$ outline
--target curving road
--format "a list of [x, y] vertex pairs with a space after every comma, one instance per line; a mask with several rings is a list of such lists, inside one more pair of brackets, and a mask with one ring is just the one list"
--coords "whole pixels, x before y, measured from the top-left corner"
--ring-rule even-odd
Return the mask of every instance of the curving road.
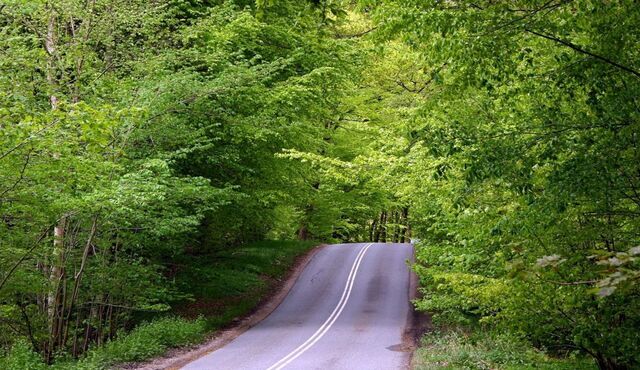
[[282, 303], [264, 320], [222, 348], [186, 365], [183, 369], [229, 370], [330, 369], [353, 369], [382, 370], [401, 369], [408, 366], [409, 353], [403, 351], [403, 333], [410, 317], [410, 272], [406, 261], [412, 259], [413, 251], [411, 244], [368, 244], [331, 245], [320, 250], [308, 264]]

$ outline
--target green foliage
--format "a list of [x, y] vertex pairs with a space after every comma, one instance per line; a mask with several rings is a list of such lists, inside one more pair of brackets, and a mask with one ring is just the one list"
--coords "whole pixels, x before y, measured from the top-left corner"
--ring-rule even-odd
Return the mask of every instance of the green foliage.
[[[137, 326], [133, 331], [94, 350], [89, 351], [85, 358], [73, 365], [79, 369], [103, 369], [110, 368], [112, 364], [145, 360], [161, 354], [168, 348], [182, 346], [197, 343], [203, 339], [205, 332], [205, 324], [203, 319], [189, 321], [179, 318], [165, 318]], [[66, 368], [66, 364], [59, 364], [60, 368]]]
[[375, 40], [382, 45], [402, 43], [419, 63], [395, 78], [406, 94], [413, 94], [417, 107], [411, 114], [411, 143], [405, 157], [414, 165], [404, 171], [411, 196], [411, 226], [418, 239], [417, 268], [422, 280], [424, 296], [416, 305], [433, 313], [436, 321], [488, 325], [519, 336], [552, 353], [561, 354], [576, 348], [596, 359], [601, 369], [635, 368], [640, 362], [633, 348], [638, 346], [637, 328], [640, 318], [638, 302], [638, 267], [634, 249], [640, 242], [637, 232], [640, 182], [636, 138], [639, 122], [635, 97], [640, 90], [637, 60], [640, 35], [628, 25], [639, 22], [638, 8], [627, 2], [558, 1], [460, 2], [416, 1], [363, 2], [376, 22]]
[[9, 370], [16, 370], [20, 369], [29, 370], [39, 370], [48, 368], [42, 361], [42, 359], [39, 354], [33, 351], [32, 346], [23, 340], [20, 340], [16, 342], [6, 355], [0, 357], [0, 367]]
[[[80, 357], [86, 349], [112, 340], [142, 320], [173, 308], [192, 294], [176, 280], [176, 261], [219, 252], [270, 236], [290, 240], [311, 215], [304, 212], [314, 193], [310, 171], [300, 164], [276, 156], [285, 149], [320, 151], [324, 145], [325, 121], [332, 117], [351, 67], [347, 42], [330, 36], [342, 16], [337, 4], [327, 2], [325, 8], [299, 1], [278, 1], [278, 6], [247, 1], [172, 1], [162, 4], [139, 1], [102, 0], [90, 2], [67, 0], [56, 2], [10, 2], [0, 5], [0, 234], [0, 342], [4, 351], [25, 338], [48, 364], [61, 356]], [[258, 293], [238, 312], [253, 306], [264, 284], [257, 273], [276, 274], [286, 267], [293, 250], [286, 249], [279, 253], [252, 255], [253, 263], [245, 259], [246, 268], [221, 268], [216, 273], [226, 278], [238, 271], [237, 281], [228, 281], [227, 293], [239, 293], [253, 286]], [[133, 352], [119, 357], [144, 357], [160, 351], [161, 346], [145, 345], [146, 338], [130, 337]]]
[[[302, 245], [273, 244], [254, 249], [249, 243], [269, 238], [356, 241], [400, 241], [417, 236], [417, 265], [424, 296], [415, 303], [443, 323], [477, 324], [499, 329], [558, 356], [577, 350], [594, 357], [603, 370], [638, 367], [640, 249], [640, 153], [637, 143], [638, 124], [640, 9], [630, 1], [375, 1], [211, 0], [178, 0], [160, 4], [137, 0], [62, 1], [50, 2], [9, 1], [0, 5], [0, 333], [0, 342], [9, 359], [31, 367], [27, 342], [49, 363], [65, 356], [78, 357], [98, 343], [116, 343], [115, 335], [149, 317], [184, 304], [190, 296], [214, 299], [208, 325], [214, 327], [251, 308], [268, 287], [263, 275], [278, 279]], [[112, 344], [120, 359], [150, 356], [166, 345], [141, 335], [130, 339], [131, 352]], [[192, 260], [206, 256], [209, 266]], [[191, 284], [201, 276], [209, 277], [206, 282]]]
[[[179, 347], [198, 343], [203, 340], [206, 333], [229, 324], [232, 320], [250, 312], [276, 282], [282, 279], [291, 266], [296, 257], [317, 244], [313, 242], [275, 241], [263, 241], [240, 248], [220, 252], [211, 256], [185, 257], [174, 262], [185, 266], [183, 271], [179, 271], [176, 278], [178, 288], [188, 299], [178, 305], [177, 311], [185, 315], [198, 318], [190, 319], [175, 317], [166, 317], [140, 324], [129, 333], [122, 332], [114, 339], [101, 346], [90, 349], [79, 361], [59, 359], [53, 364], [52, 369], [106, 369], [121, 363], [142, 361], [162, 354], [169, 348]], [[0, 368], [11, 370], [16, 369], [42, 369], [49, 368], [42, 361], [41, 356], [33, 351], [30, 344], [19, 340], [0, 362]], [[195, 302], [192, 307], [188, 301]]]
[[72, 362], [60, 361], [52, 367], [46, 366], [39, 355], [32, 350], [30, 345], [22, 341], [17, 342], [6, 357], [0, 359], [0, 364], [3, 369], [12, 370], [20, 370], [24, 369], [33, 370], [52, 368], [57, 369], [63, 369], [94, 370], [111, 368], [114, 364], [144, 360], [161, 354], [168, 348], [183, 346], [197, 343], [204, 338], [205, 330], [205, 320], [199, 319], [190, 321], [185, 319], [168, 317], [141, 324], [132, 331], [100, 347], [91, 350], [79, 362]]

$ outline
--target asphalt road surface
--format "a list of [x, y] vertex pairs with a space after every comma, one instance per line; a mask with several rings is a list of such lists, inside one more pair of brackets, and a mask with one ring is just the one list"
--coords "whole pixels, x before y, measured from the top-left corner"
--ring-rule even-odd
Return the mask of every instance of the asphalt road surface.
[[265, 370], [292, 369], [349, 369], [386, 370], [406, 368], [410, 353], [402, 351], [404, 330], [410, 316], [410, 274], [407, 261], [412, 259], [412, 246], [408, 244], [384, 244], [368, 243], [331, 245], [320, 250], [308, 264], [282, 303], [265, 319], [222, 348], [186, 365], [183, 369], [232, 370], [258, 369]]

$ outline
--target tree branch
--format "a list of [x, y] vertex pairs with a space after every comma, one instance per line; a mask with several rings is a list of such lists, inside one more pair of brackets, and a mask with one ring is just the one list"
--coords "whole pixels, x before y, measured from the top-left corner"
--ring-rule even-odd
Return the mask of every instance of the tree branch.
[[616, 62], [609, 59], [605, 57], [586, 50], [579, 46], [568, 41], [530, 29], [526, 28], [525, 29], [526, 32], [536, 35], [563, 45], [568, 47], [580, 53], [588, 55], [594, 58], [623, 70], [632, 74], [636, 76], [636, 77], [640, 77], [640, 72], [629, 67]]
[[18, 267], [31, 253], [36, 247], [40, 245], [40, 243], [47, 235], [52, 225], [50, 225], [39, 237], [37, 240], [29, 249], [14, 265], [8, 272], [0, 283], [0, 291], [4, 285], [5, 285], [9, 278], [15, 271]]
[[22, 167], [21, 168], [19, 176], [17, 180], [10, 186], [4, 190], [0, 194], [0, 204], [2, 201], [2, 197], [3, 197], [9, 192], [14, 190], [17, 186], [24, 178], [25, 173], [31, 158], [31, 154], [33, 150], [32, 148], [27, 155], [24, 163]]
[[16, 150], [20, 148], [38, 135], [54, 125], [60, 120], [56, 119], [51, 123], [43, 127], [15, 146], [4, 153], [0, 154], [0, 160], [6, 157], [10, 154]]

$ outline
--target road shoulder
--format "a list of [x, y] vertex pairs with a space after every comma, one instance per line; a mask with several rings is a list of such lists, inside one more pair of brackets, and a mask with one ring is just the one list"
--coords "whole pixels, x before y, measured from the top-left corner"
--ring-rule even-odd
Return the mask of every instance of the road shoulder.
[[[414, 362], [414, 355], [419, 348], [422, 336], [433, 329], [430, 315], [426, 312], [418, 311], [412, 303], [407, 314], [407, 320], [403, 334], [403, 350], [408, 352], [407, 361], [405, 365], [405, 369], [412, 369]], [[411, 302], [422, 297], [419, 289], [419, 279], [415, 271], [410, 266], [409, 275], [409, 295]], [[413, 252], [413, 259], [411, 263], [415, 263], [415, 246]]]

